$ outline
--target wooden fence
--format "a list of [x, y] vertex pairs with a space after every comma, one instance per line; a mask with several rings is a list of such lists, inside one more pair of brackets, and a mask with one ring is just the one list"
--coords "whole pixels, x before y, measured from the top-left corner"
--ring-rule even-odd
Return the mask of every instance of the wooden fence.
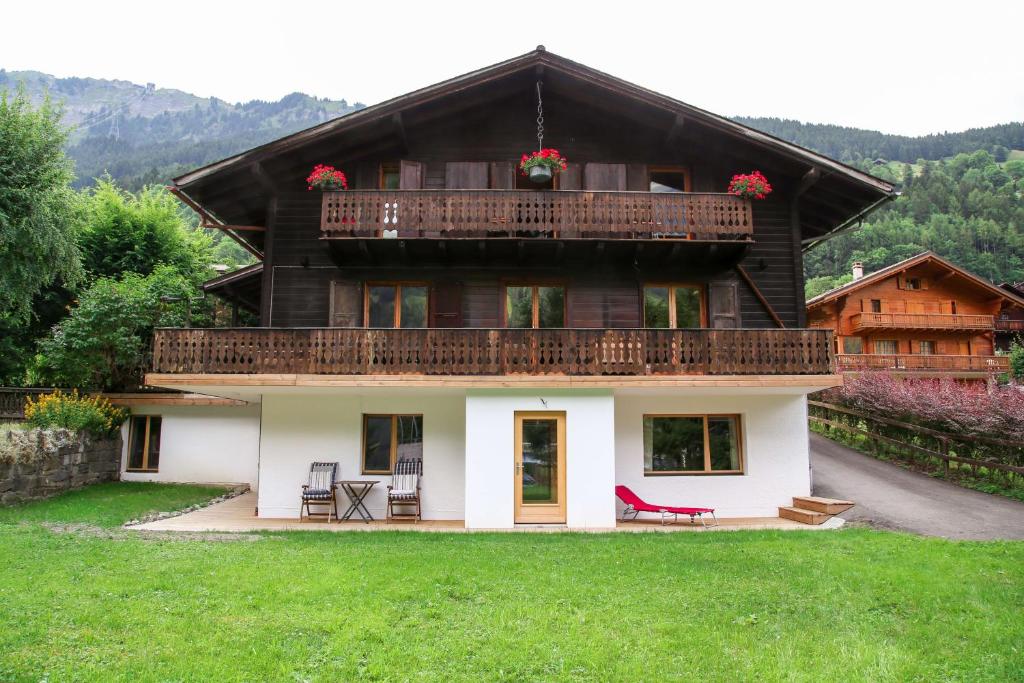
[[847, 435], [858, 435], [864, 437], [868, 445], [876, 455], [884, 453], [917, 464], [934, 463], [949, 477], [951, 468], [968, 467], [975, 476], [983, 474], [997, 480], [1018, 480], [1024, 473], [1024, 442], [981, 436], [972, 436], [940, 431], [834, 404], [808, 400], [809, 419], [813, 425], [818, 425], [828, 437], [834, 430]]
[[727, 194], [711, 193], [669, 193], [495, 190], [448, 190], [343, 191], [323, 193], [321, 228], [324, 238], [381, 237], [384, 231], [397, 231], [396, 236], [404, 238], [429, 237], [545, 236], [631, 239], [640, 238], [719, 239], [747, 238], [753, 234], [753, 218], [750, 200]]
[[214, 328], [206, 329], [160, 329], [155, 332], [153, 346], [153, 373], [177, 373], [385, 375], [676, 375], [699, 374], [732, 375], [787, 375], [832, 374], [831, 332], [825, 330], [771, 329], [714, 329], [671, 330], [653, 329], [489, 329], [245, 328]]
[[25, 420], [24, 410], [28, 398], [55, 391], [51, 388], [21, 387], [0, 387], [0, 419], [7, 420]]

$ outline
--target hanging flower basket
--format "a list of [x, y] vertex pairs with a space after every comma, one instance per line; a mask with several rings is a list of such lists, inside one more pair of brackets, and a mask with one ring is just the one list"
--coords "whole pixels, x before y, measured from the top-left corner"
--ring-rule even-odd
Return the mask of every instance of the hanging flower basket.
[[728, 193], [744, 198], [751, 199], [764, 199], [772, 192], [772, 188], [763, 174], [756, 170], [749, 174], [738, 174], [733, 176], [728, 187]]
[[332, 191], [347, 190], [347, 179], [344, 173], [332, 166], [318, 164], [313, 169], [311, 173], [306, 179], [308, 190]]
[[531, 181], [539, 184], [547, 182], [557, 173], [566, 169], [567, 165], [566, 159], [555, 149], [542, 149], [531, 154], [523, 154], [519, 166], [522, 175], [529, 177]]

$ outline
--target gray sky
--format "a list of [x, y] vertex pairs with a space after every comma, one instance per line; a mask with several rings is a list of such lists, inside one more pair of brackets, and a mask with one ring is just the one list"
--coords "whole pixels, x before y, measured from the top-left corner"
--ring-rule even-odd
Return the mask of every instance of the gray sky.
[[173, 2], [31, 1], [6, 4], [0, 29], [0, 66], [9, 70], [33, 69], [57, 75], [125, 79], [235, 101], [275, 99], [294, 91], [370, 104], [531, 50], [539, 43], [556, 53], [720, 114], [775, 116], [846, 125], [914, 135], [1024, 120], [1024, 65], [1015, 34], [1024, 23], [1024, 2], [937, 2], [716, 2], [525, 2], [337, 2], [178, 0]]

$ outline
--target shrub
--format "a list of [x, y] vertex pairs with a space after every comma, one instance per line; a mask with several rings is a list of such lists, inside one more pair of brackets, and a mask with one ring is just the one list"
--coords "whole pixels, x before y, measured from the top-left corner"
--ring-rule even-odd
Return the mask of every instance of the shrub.
[[824, 399], [893, 419], [959, 435], [990, 437], [1024, 441], [1024, 393], [1012, 388], [998, 388], [990, 391], [984, 383], [977, 382], [971, 383], [949, 379], [901, 379], [884, 372], [866, 372], [844, 376], [844, 386], [825, 392]]
[[80, 396], [76, 389], [69, 394], [58, 390], [50, 394], [44, 394], [35, 399], [29, 398], [25, 410], [26, 421], [34, 427], [45, 430], [58, 428], [78, 432], [84, 432], [99, 438], [114, 436], [129, 414], [126, 410], [114, 406], [106, 399], [100, 396]]

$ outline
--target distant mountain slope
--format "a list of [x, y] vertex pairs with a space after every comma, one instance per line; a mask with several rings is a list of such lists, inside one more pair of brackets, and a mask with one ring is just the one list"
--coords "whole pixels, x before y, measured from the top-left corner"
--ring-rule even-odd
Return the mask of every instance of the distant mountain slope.
[[803, 123], [795, 120], [763, 117], [735, 117], [734, 120], [845, 162], [879, 159], [912, 163], [920, 159], [936, 160], [982, 149], [991, 152], [997, 161], [1005, 161], [1009, 150], [1024, 149], [1024, 123], [1016, 122], [952, 133], [946, 133], [915, 137], [887, 134], [876, 131], [826, 124]]
[[79, 185], [89, 185], [95, 177], [108, 173], [128, 189], [136, 189], [147, 183], [164, 183], [177, 174], [356, 110], [366, 105], [312, 97], [301, 93], [293, 93], [276, 102], [252, 101], [241, 104], [232, 104], [216, 98], [202, 98], [180, 91], [120, 81], [90, 78], [59, 78], [32, 71], [0, 71], [0, 89], [16, 89], [22, 82], [33, 101], [41, 101], [47, 93], [65, 106], [65, 120], [73, 129], [68, 152], [75, 161]]

